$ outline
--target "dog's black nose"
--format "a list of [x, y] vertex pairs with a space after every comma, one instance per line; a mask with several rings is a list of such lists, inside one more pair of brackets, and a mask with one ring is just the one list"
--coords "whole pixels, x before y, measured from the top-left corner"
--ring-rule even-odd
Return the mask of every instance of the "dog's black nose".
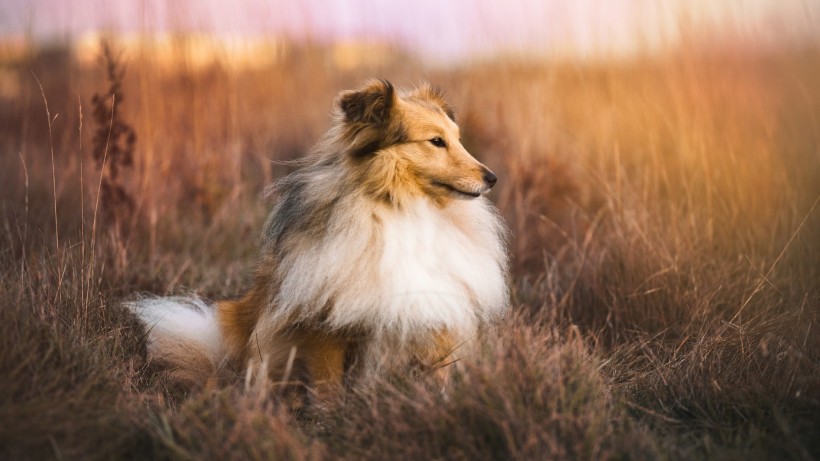
[[492, 171], [486, 170], [484, 174], [483, 178], [485, 182], [489, 187], [493, 187], [495, 185], [497, 181], [497, 177]]

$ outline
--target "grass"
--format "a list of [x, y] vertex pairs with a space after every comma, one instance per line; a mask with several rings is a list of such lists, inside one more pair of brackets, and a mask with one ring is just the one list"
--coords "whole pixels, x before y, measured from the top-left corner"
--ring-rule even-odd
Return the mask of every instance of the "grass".
[[[328, 71], [329, 54], [321, 48], [293, 47], [280, 60], [257, 68], [179, 66], [170, 70], [150, 60], [132, 56], [122, 78], [117, 116], [134, 130], [133, 166], [119, 171], [118, 184], [133, 200], [127, 220], [105, 220], [98, 199], [102, 177], [93, 160], [92, 96], [107, 88], [104, 68], [83, 67], [58, 50], [3, 61], [3, 78], [13, 78], [20, 90], [0, 103], [0, 182], [3, 231], [0, 242], [0, 457], [7, 459], [270, 459], [505, 459], [812, 459], [820, 457], [820, 310], [820, 88], [820, 51], [814, 48], [767, 51], [727, 44], [715, 47], [672, 50], [662, 57], [604, 62], [492, 60], [449, 70], [429, 70], [407, 58], [379, 67]], [[269, 205], [259, 198], [266, 183], [288, 172], [281, 162], [303, 153], [326, 128], [333, 95], [374, 75], [408, 86], [423, 77], [445, 87], [457, 109], [468, 149], [500, 175], [493, 197], [513, 231], [513, 312], [487, 337], [481, 354], [462, 363], [446, 395], [428, 377], [390, 376], [360, 385], [329, 408], [292, 411], [265, 382], [241, 382], [205, 391], [187, 392], [171, 387], [146, 364], [143, 330], [117, 303], [137, 291], [161, 294], [196, 292], [214, 299], [237, 296], [248, 286], [257, 234]]]

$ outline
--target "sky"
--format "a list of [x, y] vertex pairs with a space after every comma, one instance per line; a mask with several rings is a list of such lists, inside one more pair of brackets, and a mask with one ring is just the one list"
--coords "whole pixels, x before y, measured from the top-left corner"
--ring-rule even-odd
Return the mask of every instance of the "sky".
[[808, 39], [820, 43], [820, 0], [432, 0], [396, 1], [360, 0], [116, 0], [4, 0], [0, 6], [0, 36], [32, 36], [37, 39], [60, 40], [75, 38], [92, 31], [131, 33], [199, 32], [219, 37], [283, 37], [297, 40], [307, 38], [319, 41], [362, 40], [388, 42], [435, 61], [503, 52], [544, 53], [607, 54], [652, 50], [679, 41], [683, 30], [697, 29], [717, 33], [728, 30], [761, 40]]

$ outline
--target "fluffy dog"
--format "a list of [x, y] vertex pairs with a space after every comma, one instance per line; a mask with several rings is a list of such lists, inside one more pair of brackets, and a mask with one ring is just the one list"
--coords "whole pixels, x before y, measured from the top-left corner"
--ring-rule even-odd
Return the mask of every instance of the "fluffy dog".
[[427, 85], [407, 91], [397, 91], [388, 81], [371, 81], [358, 90], [342, 92], [336, 99], [333, 125], [308, 156], [299, 162], [299, 168], [270, 188], [278, 200], [264, 226], [261, 251], [250, 291], [242, 299], [207, 304], [197, 298], [152, 298], [126, 303], [149, 328], [149, 352], [154, 359], [167, 362], [174, 377], [185, 382], [201, 382], [227, 361], [242, 367], [261, 358], [272, 380], [279, 380], [293, 369], [300, 369], [318, 390], [340, 387], [345, 378], [414, 364], [425, 369], [440, 367], [468, 349], [482, 327], [498, 318], [508, 307], [508, 280], [507, 231], [495, 208], [484, 195], [496, 184], [496, 175], [465, 151], [452, 110], [439, 91]]

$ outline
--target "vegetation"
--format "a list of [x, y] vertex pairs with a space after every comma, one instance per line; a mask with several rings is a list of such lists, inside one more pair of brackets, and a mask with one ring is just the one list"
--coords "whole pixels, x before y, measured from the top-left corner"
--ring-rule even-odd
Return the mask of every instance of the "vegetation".
[[[810, 459], [820, 457], [820, 185], [820, 49], [768, 51], [726, 44], [720, 47], [672, 49], [664, 56], [597, 62], [496, 60], [436, 71], [406, 59], [342, 70], [333, 68], [326, 49], [296, 46], [258, 66], [192, 65], [183, 56], [170, 68], [142, 54], [123, 59], [127, 67], [86, 66], [55, 50], [3, 58], [0, 78], [15, 92], [0, 91], [0, 226], [0, 459], [327, 459], [657, 459]], [[389, 376], [357, 386], [329, 408], [295, 408], [266, 383], [238, 379], [221, 387], [196, 392], [172, 388], [145, 361], [144, 331], [118, 303], [134, 293], [176, 294], [194, 292], [213, 299], [235, 297], [249, 285], [257, 234], [270, 204], [261, 198], [264, 185], [288, 172], [285, 162], [300, 155], [325, 131], [334, 94], [375, 75], [402, 86], [426, 78], [449, 91], [469, 149], [500, 176], [492, 196], [513, 231], [513, 313], [486, 338], [481, 354], [463, 362], [444, 395], [427, 376]]]

